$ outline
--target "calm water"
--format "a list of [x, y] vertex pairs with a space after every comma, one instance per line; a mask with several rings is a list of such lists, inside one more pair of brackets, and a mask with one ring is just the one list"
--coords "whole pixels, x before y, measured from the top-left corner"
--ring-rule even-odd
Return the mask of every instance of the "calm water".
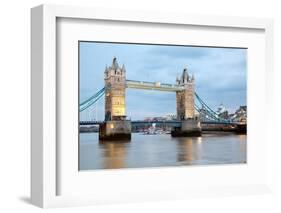
[[100, 143], [98, 139], [98, 133], [80, 133], [80, 170], [106, 169], [121, 168], [159, 167], [164, 166], [198, 165], [221, 164], [246, 163], [246, 135], [238, 135], [230, 133], [208, 134], [203, 134], [202, 137], [193, 137], [189, 138], [185, 137], [179, 138], [172, 138], [169, 134], [155, 135], [143, 135], [140, 133], [133, 133], [131, 142], [105, 142]]

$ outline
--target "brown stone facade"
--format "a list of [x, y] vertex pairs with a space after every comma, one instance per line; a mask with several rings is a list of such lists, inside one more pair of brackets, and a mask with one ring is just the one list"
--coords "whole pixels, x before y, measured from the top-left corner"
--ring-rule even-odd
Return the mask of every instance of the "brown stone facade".
[[194, 119], [195, 117], [194, 97], [194, 76], [190, 77], [188, 73], [187, 68], [185, 68], [180, 79], [177, 79], [177, 83], [181, 86], [184, 87], [184, 90], [178, 91], [176, 92], [177, 110], [177, 117], [179, 120]]
[[190, 76], [188, 72], [187, 68], [185, 68], [181, 76], [177, 81], [178, 85], [182, 87], [183, 89], [179, 91], [176, 92], [177, 110], [177, 119], [182, 121], [181, 122], [181, 126], [179, 127], [174, 128], [171, 132], [172, 137], [187, 137], [200, 136], [202, 132], [200, 123], [195, 116], [195, 104], [194, 95], [195, 91], [194, 90], [195, 86], [194, 81], [194, 75]]
[[99, 132], [99, 139], [104, 141], [115, 140], [131, 140], [131, 121], [126, 120], [126, 104], [125, 100], [126, 88], [126, 73], [125, 66], [120, 67], [117, 62], [117, 58], [114, 58], [111, 66], [106, 68], [104, 74], [105, 88], [105, 122], [100, 125]]
[[126, 117], [126, 108], [125, 97], [126, 91], [125, 93], [126, 87], [126, 71], [124, 65], [123, 65], [121, 69], [118, 64], [116, 58], [114, 58], [111, 66], [110, 67], [106, 67], [105, 72], [105, 88], [106, 86], [105, 95], [105, 121], [112, 120], [124, 120]]

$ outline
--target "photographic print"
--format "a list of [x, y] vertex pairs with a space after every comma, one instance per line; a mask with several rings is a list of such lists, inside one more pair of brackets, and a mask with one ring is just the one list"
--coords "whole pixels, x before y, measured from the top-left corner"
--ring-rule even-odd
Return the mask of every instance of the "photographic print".
[[86, 41], [79, 41], [78, 45], [79, 51], [79, 146], [79, 170], [114, 169], [160, 167], [204, 165], [238, 164], [247, 163], [247, 48], [190, 46], [182, 45], [152, 44], [122, 43]]

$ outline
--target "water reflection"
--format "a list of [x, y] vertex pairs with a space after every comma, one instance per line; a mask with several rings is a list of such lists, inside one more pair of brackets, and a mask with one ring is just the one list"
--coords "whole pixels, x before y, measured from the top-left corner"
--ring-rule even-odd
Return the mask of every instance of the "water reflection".
[[168, 166], [193, 165], [220, 164], [239, 163], [246, 163], [246, 135], [224, 134], [217, 134], [203, 135], [202, 137], [180, 138], [173, 138], [169, 135], [142, 135], [137, 133], [133, 133], [131, 142], [99, 142], [97, 135], [97, 133], [87, 133], [83, 134], [80, 134], [80, 170], [105, 169], [128, 168], [155, 167]]
[[184, 165], [191, 165], [195, 164], [195, 162], [200, 160], [202, 157], [202, 137], [194, 137], [190, 138], [180, 138], [176, 139], [178, 148], [177, 150], [178, 154], [178, 159], [176, 159]]
[[242, 155], [246, 155], [245, 156], [240, 156], [240, 158], [244, 159], [243, 163], [247, 163], [246, 154], [247, 150], [247, 146], [246, 141], [247, 138], [246, 137], [248, 136], [244, 135], [238, 135], [239, 143], [239, 151], [238, 153]]
[[99, 146], [101, 149], [102, 154], [103, 152], [103, 157], [104, 162], [103, 164], [105, 169], [125, 168], [126, 166], [126, 160], [125, 162], [126, 154], [126, 147], [129, 143], [128, 141], [124, 142], [120, 142], [99, 142]]

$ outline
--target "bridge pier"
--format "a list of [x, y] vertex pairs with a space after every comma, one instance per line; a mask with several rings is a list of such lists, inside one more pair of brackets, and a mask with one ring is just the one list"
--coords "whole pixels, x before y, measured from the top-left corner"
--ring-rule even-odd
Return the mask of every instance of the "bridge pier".
[[174, 137], [192, 137], [201, 136], [202, 132], [201, 126], [199, 121], [198, 121], [194, 119], [190, 119], [186, 120], [182, 120], [181, 122], [181, 126], [179, 127], [174, 127], [171, 132], [171, 136]]
[[107, 121], [100, 125], [99, 132], [99, 139], [102, 140], [130, 140], [131, 138], [131, 121], [127, 120], [122, 120], [118, 121]]

